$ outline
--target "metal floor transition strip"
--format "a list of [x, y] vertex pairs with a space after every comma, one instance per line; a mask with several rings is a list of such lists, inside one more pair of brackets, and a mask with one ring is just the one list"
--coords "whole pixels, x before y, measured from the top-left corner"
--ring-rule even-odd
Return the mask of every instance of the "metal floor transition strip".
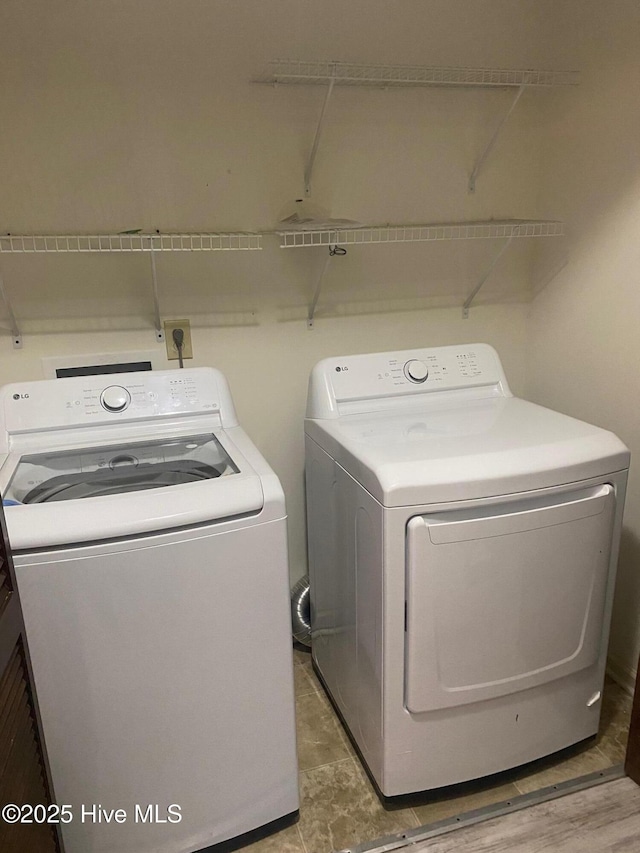
[[401, 850], [417, 843], [466, 827], [517, 811], [624, 777], [625, 773], [621, 763], [609, 768], [554, 785], [475, 810], [465, 812], [457, 816], [435, 822], [398, 834], [388, 836], [356, 846], [344, 848], [337, 853], [389, 853]]

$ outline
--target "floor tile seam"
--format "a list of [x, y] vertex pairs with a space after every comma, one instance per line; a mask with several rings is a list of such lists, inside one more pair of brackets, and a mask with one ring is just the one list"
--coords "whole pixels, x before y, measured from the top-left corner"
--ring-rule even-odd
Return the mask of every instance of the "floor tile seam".
[[[593, 751], [597, 751], [601, 755], [603, 759], [610, 763], [608, 766], [613, 766], [616, 762], [612, 761], [612, 759], [601, 749], [599, 745], [595, 745], [593, 748]], [[598, 768], [601, 769], [608, 769], [606, 768]]]
[[298, 821], [295, 826], [304, 853], [309, 853], [309, 850], [306, 844], [302, 831], [300, 827], [300, 822]]
[[342, 744], [347, 751], [350, 757], [355, 757], [355, 751], [348, 737], [344, 731], [340, 720], [335, 719], [335, 724], [337, 727], [339, 736]]
[[598, 749], [602, 752], [606, 759], [610, 761], [612, 764], [623, 763], [626, 752], [626, 744], [619, 744], [613, 740], [609, 746], [606, 745], [603, 747], [598, 744]]
[[307, 768], [303, 769], [299, 769], [299, 774], [307, 773], [311, 772], [338, 764], [343, 763], [354, 760], [353, 756], [349, 755], [349, 756], [322, 764]]
[[305, 680], [310, 684], [311, 691], [319, 695], [326, 695], [321, 685], [314, 677], [313, 672], [309, 673], [304, 665], [300, 665], [300, 669], [304, 672]]
[[323, 688], [314, 671], [313, 667], [303, 667], [305, 670], [308, 679], [311, 684], [316, 692], [324, 692]]
[[340, 737], [344, 745], [350, 753], [350, 757], [356, 758], [355, 750], [342, 722], [335, 712], [332, 707], [334, 719], [338, 729]]
[[515, 787], [520, 795], [524, 795], [528, 792], [522, 789], [518, 783], [518, 781], [514, 781], [513, 783]]
[[315, 694], [319, 696], [324, 696], [322, 697], [327, 698], [325, 693], [321, 686], [319, 685], [314, 684], [312, 680], [311, 679], [311, 683], [312, 689]]
[[420, 819], [414, 807], [410, 807], [412, 808], [407, 809], [407, 813], [412, 815], [415, 822], [415, 825], [410, 829], [416, 829], [424, 825]]
[[[558, 783], [551, 781], [546, 785], [538, 785], [538, 787], [533, 789], [533, 790], [527, 787], [521, 787], [517, 780], [513, 782], [513, 783], [518, 792], [519, 795], [526, 795], [534, 793], [538, 790]], [[583, 774], [578, 773], [575, 778]], [[569, 781], [563, 779], [562, 782]]]
[[312, 695], [317, 695], [317, 691], [315, 689], [311, 689], [306, 692], [297, 692], [295, 698], [297, 699]]
[[408, 810], [412, 813], [414, 820], [417, 820], [416, 827], [419, 827], [423, 825], [423, 824], [420, 820], [415, 809], [415, 808], [412, 807]]

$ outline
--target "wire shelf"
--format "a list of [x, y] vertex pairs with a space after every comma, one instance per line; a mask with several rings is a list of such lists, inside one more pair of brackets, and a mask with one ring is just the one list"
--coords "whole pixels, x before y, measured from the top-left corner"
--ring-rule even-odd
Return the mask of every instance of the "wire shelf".
[[488, 221], [419, 225], [393, 225], [334, 230], [278, 231], [282, 248], [311, 247], [335, 245], [367, 245], [372, 244], [481, 239], [494, 239], [514, 237], [524, 238], [564, 236], [564, 224], [559, 221], [535, 220], [518, 220], [496, 221]]
[[333, 80], [336, 85], [353, 86], [407, 87], [415, 86], [501, 87], [548, 87], [560, 85], [578, 85], [580, 72], [564, 70], [505, 69], [369, 65], [327, 61], [306, 61], [285, 59], [271, 61], [264, 73], [253, 81], [263, 83], [302, 84], [315, 84], [326, 85]]
[[93, 253], [116, 252], [123, 253], [152, 252], [179, 252], [257, 250], [262, 249], [261, 234], [244, 232], [232, 233], [131, 234], [99, 235], [8, 235], [0, 236], [0, 253]]

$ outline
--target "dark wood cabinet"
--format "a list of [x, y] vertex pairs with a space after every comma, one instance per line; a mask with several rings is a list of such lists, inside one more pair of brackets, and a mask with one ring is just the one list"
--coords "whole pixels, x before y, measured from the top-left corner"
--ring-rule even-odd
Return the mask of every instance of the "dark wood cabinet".
[[[0, 808], [7, 804], [46, 804], [50, 802], [30, 685], [22, 635], [22, 624], [18, 599], [14, 589], [13, 570], [2, 505], [0, 499]], [[53, 827], [40, 823], [8, 823], [0, 818], [0, 850], [4, 853], [55, 853], [59, 849]]]
[[633, 702], [630, 729], [625, 764], [625, 773], [640, 786], [640, 661], [639, 659], [635, 690]]

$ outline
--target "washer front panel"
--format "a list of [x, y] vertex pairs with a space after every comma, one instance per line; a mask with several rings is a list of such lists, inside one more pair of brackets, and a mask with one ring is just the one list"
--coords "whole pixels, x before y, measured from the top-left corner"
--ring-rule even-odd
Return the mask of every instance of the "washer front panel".
[[[73, 806], [74, 820], [61, 828], [66, 853], [171, 853], [203, 849], [269, 822], [298, 809], [297, 777], [285, 519], [265, 524], [214, 525], [172, 536], [148, 536], [107, 545], [17, 554], [16, 571], [45, 742], [57, 801]], [[125, 809], [130, 818], [123, 824], [79, 820], [82, 804]], [[166, 821], [168, 806], [178, 804], [182, 821], [160, 823], [135, 821], [135, 804], [145, 810], [150, 803]]]

